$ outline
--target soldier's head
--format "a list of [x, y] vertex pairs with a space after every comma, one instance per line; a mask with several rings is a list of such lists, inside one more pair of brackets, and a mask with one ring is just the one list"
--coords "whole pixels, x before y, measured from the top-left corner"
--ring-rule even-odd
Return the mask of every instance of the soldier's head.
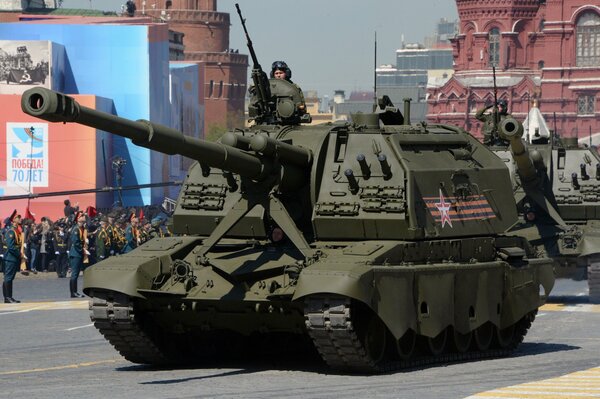
[[499, 114], [503, 115], [507, 115], [508, 113], [508, 104], [506, 100], [504, 99], [500, 99], [497, 104], [498, 106], [498, 110]]
[[275, 61], [274, 63], [273, 61], [270, 77], [272, 78], [284, 80], [291, 80], [292, 73], [290, 69], [287, 64], [283, 61]]
[[75, 218], [76, 223], [81, 227], [83, 226], [86, 220], [86, 216], [84, 212], [82, 211], [78, 211]]
[[151, 225], [153, 228], [157, 228], [162, 224], [163, 220], [162, 218], [158, 217], [153, 217], [155, 218], [151, 219]]
[[102, 216], [100, 219], [100, 226], [104, 228], [107, 226], [108, 222], [108, 217], [106, 216]]
[[17, 210], [15, 209], [9, 218], [10, 224], [15, 225], [20, 225], [21, 223], [21, 215], [17, 213]]
[[128, 219], [129, 223], [131, 223], [132, 226], [137, 226], [139, 221], [138, 217], [136, 216], [135, 212], [133, 212], [129, 215]]

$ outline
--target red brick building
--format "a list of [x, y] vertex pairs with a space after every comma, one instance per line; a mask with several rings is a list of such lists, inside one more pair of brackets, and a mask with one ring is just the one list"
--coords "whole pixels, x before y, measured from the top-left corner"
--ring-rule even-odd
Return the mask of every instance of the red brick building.
[[460, 22], [458, 35], [452, 39], [455, 75], [440, 86], [428, 88], [428, 120], [433, 123], [449, 123], [464, 127], [479, 137], [481, 125], [474, 117], [476, 110], [493, 101], [492, 65], [496, 65], [497, 97], [508, 100], [511, 113], [518, 119], [522, 121], [528, 113], [533, 99], [537, 97], [539, 109], [554, 130], [554, 115], [556, 115], [556, 129], [562, 136], [587, 136], [589, 132], [600, 132], [600, 28], [600, 3], [596, 0], [456, 0]]
[[154, 2], [135, 0], [137, 10], [135, 14], [144, 14], [168, 22], [170, 29], [184, 33], [183, 43], [185, 47], [184, 54], [184, 60], [192, 62], [199, 62], [205, 65], [204, 89], [205, 103], [205, 122], [204, 131], [207, 136], [226, 127], [238, 126], [243, 125], [244, 113], [244, 100], [247, 87], [247, 78], [248, 56], [233, 50], [229, 48], [230, 18], [229, 13], [217, 12], [217, 0], [158, 0]]

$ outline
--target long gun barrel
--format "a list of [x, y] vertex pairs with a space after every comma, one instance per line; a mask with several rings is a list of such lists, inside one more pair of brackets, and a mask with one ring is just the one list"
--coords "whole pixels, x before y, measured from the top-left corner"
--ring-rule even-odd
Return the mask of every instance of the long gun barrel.
[[523, 126], [519, 121], [511, 117], [507, 117], [501, 121], [498, 128], [499, 134], [502, 139], [509, 141], [511, 147], [511, 151], [519, 172], [521, 179], [524, 183], [534, 182], [537, 178], [536, 170], [522, 137], [524, 131]]
[[[254, 180], [263, 180], [272, 170], [273, 162], [263, 156], [224, 144], [210, 142], [187, 136], [177, 130], [145, 120], [134, 121], [92, 109], [81, 105], [71, 97], [45, 88], [34, 88], [23, 92], [21, 106], [24, 113], [51, 122], [73, 122], [88, 126], [130, 139], [134, 144], [170, 155], [179, 154], [198, 161], [203, 165], [233, 172]], [[257, 138], [254, 146], [268, 158], [277, 155], [284, 164], [289, 156], [289, 163], [304, 169], [310, 166], [312, 154], [310, 150], [281, 143], [277, 146], [274, 139]], [[281, 147], [274, 152], [268, 150], [275, 147]]]

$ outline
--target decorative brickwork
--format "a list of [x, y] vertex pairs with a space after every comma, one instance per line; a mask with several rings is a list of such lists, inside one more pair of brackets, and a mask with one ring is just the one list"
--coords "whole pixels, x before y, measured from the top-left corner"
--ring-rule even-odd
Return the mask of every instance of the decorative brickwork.
[[205, 134], [231, 127], [243, 125], [244, 101], [246, 91], [248, 56], [229, 49], [230, 17], [228, 13], [217, 12], [217, 0], [168, 0], [158, 1], [154, 8], [142, 5], [142, 0], [136, 0], [136, 14], [145, 14], [164, 21], [168, 23], [170, 29], [183, 33], [184, 57], [186, 61], [203, 63], [205, 67], [204, 87], [199, 89], [205, 93], [205, 121], [204, 130]]
[[481, 124], [473, 117], [476, 110], [493, 100], [492, 62], [497, 60], [496, 69], [498, 97], [508, 100], [511, 113], [520, 120], [524, 119], [530, 108], [532, 99], [538, 98], [539, 108], [553, 130], [556, 114], [556, 129], [561, 135], [584, 137], [590, 132], [600, 132], [600, 45], [600, 7], [587, 0], [456, 0], [460, 22], [459, 34], [452, 40], [455, 75], [441, 87], [428, 87], [429, 122], [452, 123], [465, 128], [480, 137]]

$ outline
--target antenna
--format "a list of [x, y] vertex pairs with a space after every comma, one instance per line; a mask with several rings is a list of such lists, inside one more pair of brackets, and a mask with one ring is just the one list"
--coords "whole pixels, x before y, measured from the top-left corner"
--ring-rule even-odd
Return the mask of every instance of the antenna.
[[494, 99], [493, 112], [494, 124], [492, 134], [492, 142], [495, 141], [498, 135], [499, 112], [498, 107], [497, 91], [496, 76], [495, 67], [495, 63], [492, 63], [493, 81], [493, 89]]
[[377, 92], [377, 33], [375, 30], [374, 49], [374, 110], [376, 109], [377, 105], [377, 97], [378, 99]]
[[552, 137], [552, 145], [554, 149], [554, 141], [557, 140], [558, 135], [557, 128], [557, 123], [556, 112], [553, 112], [553, 117], [554, 129]]

